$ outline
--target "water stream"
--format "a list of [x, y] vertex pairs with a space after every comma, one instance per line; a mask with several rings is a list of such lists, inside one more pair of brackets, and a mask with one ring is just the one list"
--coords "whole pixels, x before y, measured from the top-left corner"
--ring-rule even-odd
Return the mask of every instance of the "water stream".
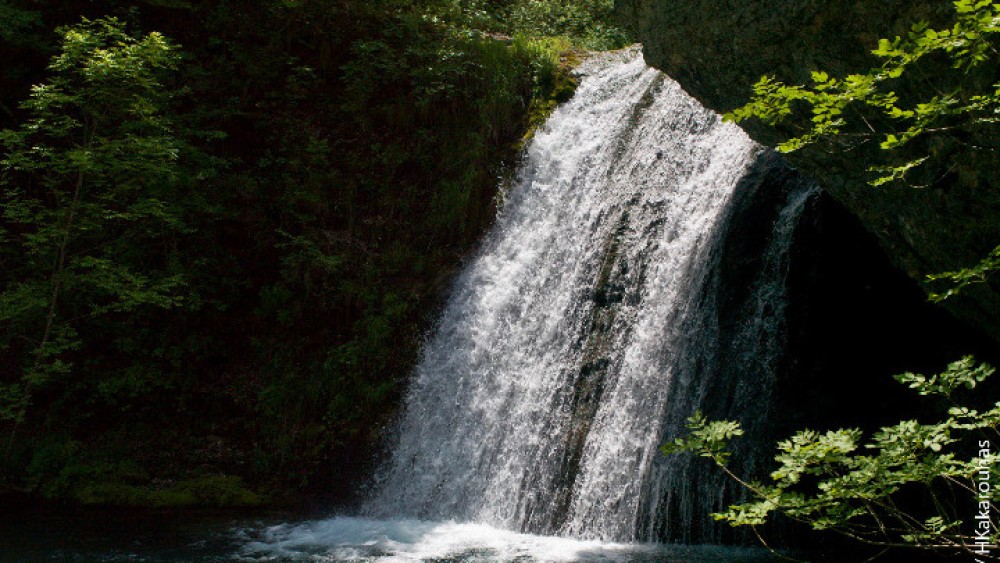
[[[684, 532], [687, 524], [722, 507], [721, 480], [693, 479], [690, 459], [665, 460], [657, 451], [666, 436], [681, 434], [686, 417], [716, 401], [734, 405], [730, 412], [755, 427], [767, 416], [770, 387], [783, 342], [784, 273], [795, 224], [816, 188], [803, 184], [786, 189], [743, 306], [724, 314], [720, 303], [723, 262], [732, 227], [759, 184], [748, 180], [773, 161], [738, 128], [702, 107], [669, 78], [646, 66], [636, 51], [590, 61], [575, 97], [557, 110], [534, 140], [496, 223], [479, 252], [459, 277], [414, 375], [392, 455], [364, 512], [371, 517], [469, 521], [522, 532], [608, 541], [651, 541], [669, 537], [692, 541], [712, 541], [710, 526], [695, 536]], [[716, 378], [732, 379], [729, 397], [710, 394]], [[725, 341], [719, 322], [735, 321], [743, 327]]]
[[683, 432], [684, 420], [697, 409], [743, 421], [750, 444], [737, 452], [742, 470], [759, 466], [752, 443], [766, 434], [771, 388], [780, 369], [784, 342], [785, 280], [794, 230], [817, 190], [807, 183], [775, 181], [776, 160], [733, 125], [701, 107], [672, 80], [645, 65], [638, 50], [596, 57], [584, 64], [576, 96], [558, 108], [532, 142], [492, 230], [457, 279], [414, 372], [388, 458], [359, 514], [302, 523], [241, 527], [230, 540], [234, 558], [245, 560], [524, 561], [768, 561], [768, 553], [740, 548], [668, 546], [662, 542], [714, 543], [723, 537], [708, 515], [736, 497], [722, 480], [696, 459], [660, 456], [658, 445]]

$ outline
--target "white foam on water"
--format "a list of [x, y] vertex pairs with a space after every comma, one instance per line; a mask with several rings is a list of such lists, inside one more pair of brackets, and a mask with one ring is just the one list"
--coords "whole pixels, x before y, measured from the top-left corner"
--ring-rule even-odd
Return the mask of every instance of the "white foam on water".
[[517, 533], [480, 524], [410, 520], [382, 520], [348, 517], [338, 517], [325, 520], [275, 526], [259, 532], [259, 539], [246, 544], [239, 554], [240, 559], [251, 561], [368, 561], [388, 563], [435, 561], [474, 562], [590, 562], [675, 561], [679, 562], [768, 561], [768, 555], [760, 550], [713, 547], [698, 548], [649, 544], [626, 544]]

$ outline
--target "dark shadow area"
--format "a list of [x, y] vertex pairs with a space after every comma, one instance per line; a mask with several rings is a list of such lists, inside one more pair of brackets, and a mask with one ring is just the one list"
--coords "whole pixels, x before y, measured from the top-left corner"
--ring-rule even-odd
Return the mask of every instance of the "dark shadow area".
[[[1000, 355], [997, 343], [982, 332], [957, 319], [939, 305], [932, 304], [917, 283], [892, 264], [873, 234], [865, 230], [858, 219], [824, 192], [798, 228], [789, 273], [788, 354], [774, 391], [771, 433], [774, 441], [787, 438], [800, 429], [828, 430], [840, 428], [861, 428], [869, 437], [871, 431], [912, 418], [925, 423], [944, 419], [947, 413], [938, 401], [921, 396], [893, 379], [893, 375], [910, 371], [930, 375], [943, 371], [948, 364], [970, 354], [995, 366]], [[823, 560], [863, 560], [877, 553], [834, 535], [811, 532], [793, 526], [777, 531], [782, 543], [811, 550]], [[997, 396], [997, 381], [993, 381], [973, 392], [974, 400]], [[907, 551], [893, 552], [909, 561], [934, 561], [940, 559]], [[882, 560], [896, 560], [890, 552]]]

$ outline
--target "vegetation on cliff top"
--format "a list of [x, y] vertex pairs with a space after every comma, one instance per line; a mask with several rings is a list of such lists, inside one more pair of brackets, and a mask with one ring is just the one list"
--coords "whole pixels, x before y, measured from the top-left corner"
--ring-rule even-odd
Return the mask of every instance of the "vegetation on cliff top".
[[278, 495], [308, 489], [344, 492], [369, 464], [382, 427], [390, 418], [428, 318], [453, 270], [492, 218], [495, 188], [531, 124], [573, 89], [559, 51], [578, 44], [611, 46], [622, 39], [607, 23], [611, 2], [459, 1], [302, 2], [225, 0], [68, 2], [0, 0], [0, 52], [8, 63], [0, 72], [0, 480], [0, 489], [92, 503], [143, 505], [244, 505], [262, 502], [249, 488]]

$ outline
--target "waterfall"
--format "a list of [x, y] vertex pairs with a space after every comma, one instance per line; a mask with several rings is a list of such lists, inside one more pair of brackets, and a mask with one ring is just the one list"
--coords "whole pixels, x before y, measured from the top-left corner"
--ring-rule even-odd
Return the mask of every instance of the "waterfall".
[[[696, 409], [742, 420], [752, 436], [765, 432], [770, 390], [780, 366], [784, 326], [785, 279], [795, 227], [816, 189], [802, 182], [776, 180], [783, 172], [779, 161], [735, 127], [699, 105], [673, 81], [645, 65], [637, 50], [591, 59], [581, 67], [582, 80], [574, 97], [557, 109], [532, 142], [491, 232], [457, 279], [414, 372], [391, 451], [363, 511], [371, 517], [469, 521], [522, 532], [622, 541], [678, 538], [693, 541], [715, 539], [707, 514], [722, 507], [729, 493], [698, 459], [661, 457], [657, 448], [666, 438], [683, 434], [684, 420]], [[749, 209], [762, 226], [755, 240], [742, 228]], [[746, 247], [756, 248], [754, 256], [742, 256], [737, 278], [728, 264]], [[759, 463], [746, 447], [737, 452], [745, 468]]]

